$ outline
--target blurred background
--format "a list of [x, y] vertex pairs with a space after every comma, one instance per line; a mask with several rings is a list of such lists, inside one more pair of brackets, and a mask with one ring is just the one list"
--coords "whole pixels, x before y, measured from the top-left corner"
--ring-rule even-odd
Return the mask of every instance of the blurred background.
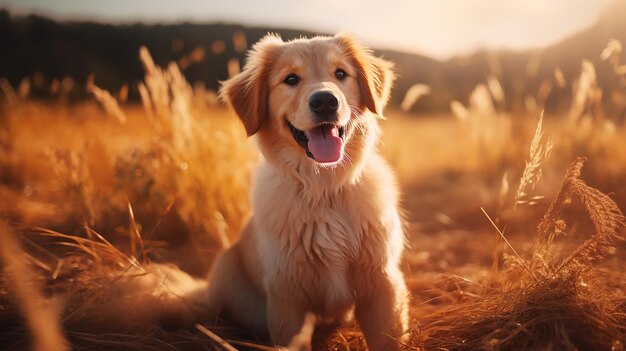
[[[385, 116], [380, 151], [396, 171], [401, 189], [408, 243], [403, 267], [413, 299], [410, 349], [539, 349], [622, 350], [626, 332], [626, 287], [620, 209], [626, 208], [626, 65], [622, 45], [626, 43], [626, 0], [437, 0], [177, 1], [0, 0], [0, 263], [0, 349], [27, 349], [31, 342], [40, 350], [64, 350], [68, 342], [75, 348], [94, 349], [95, 345], [122, 350], [211, 349], [206, 335], [193, 328], [174, 329], [157, 317], [170, 306], [162, 304], [161, 281], [180, 276], [174, 286], [205, 277], [216, 255], [236, 240], [251, 211], [248, 197], [252, 170], [261, 157], [233, 112], [217, 100], [218, 83], [240, 72], [248, 49], [266, 33], [276, 33], [287, 39], [348, 32], [395, 65], [397, 78]], [[357, 327], [353, 325], [316, 337], [316, 350], [362, 350], [366, 348]], [[267, 344], [267, 339], [212, 323], [213, 330], [234, 340]], [[134, 277], [155, 277], [146, 287], [133, 285]], [[169, 269], [154, 271], [152, 263], [168, 264]], [[528, 302], [534, 291], [542, 298]], [[152, 306], [150, 313], [136, 307]]]
[[[143, 77], [143, 71], [137, 57], [139, 47], [145, 45], [160, 66], [175, 60], [192, 84], [201, 83], [214, 90], [218, 87], [218, 81], [227, 78], [228, 61], [234, 58], [241, 62], [248, 47], [268, 32], [280, 33], [284, 39], [345, 31], [353, 34], [381, 55], [395, 62], [399, 78], [394, 91], [393, 105], [399, 106], [410, 87], [418, 83], [428, 85], [429, 93], [407, 109], [413, 112], [432, 112], [449, 111], [450, 101], [466, 102], [476, 85], [491, 77], [497, 79], [507, 99], [500, 108], [520, 113], [536, 106], [552, 109], [567, 108], [571, 103], [571, 86], [566, 86], [579, 76], [582, 59], [589, 60], [596, 68], [597, 80], [603, 87], [614, 89], [617, 83], [611, 65], [602, 61], [600, 54], [611, 38], [624, 42], [626, 34], [625, 4], [608, 0], [592, 1], [508, 1], [482, 0], [475, 2], [451, 1], [400, 1], [388, 4], [377, 1], [342, 1], [336, 3], [322, 0], [299, 2], [282, 1], [270, 4], [256, 1], [189, 1], [182, 4], [155, 1], [123, 1], [87, 2], [75, 0], [46, 1], [24, 0], [17, 1], [3, 0], [0, 4], [4, 9], [0, 15], [1, 44], [0, 74], [16, 86], [25, 78], [32, 79], [32, 94], [47, 94], [44, 83], [71, 77], [76, 84], [84, 85], [88, 76], [93, 75], [96, 83], [106, 89], [116, 91], [125, 84], [129, 84], [131, 98], [138, 99], [135, 83]], [[602, 101], [610, 102], [611, 94], [605, 94]]]

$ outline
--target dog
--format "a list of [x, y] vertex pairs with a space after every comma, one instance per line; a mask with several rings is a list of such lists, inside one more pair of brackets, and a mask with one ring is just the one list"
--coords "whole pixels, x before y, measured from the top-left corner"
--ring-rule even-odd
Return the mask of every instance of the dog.
[[346, 34], [285, 41], [270, 33], [252, 47], [242, 72], [222, 83], [219, 96], [232, 106], [243, 123], [248, 136], [255, 135], [264, 158], [253, 177], [252, 203], [253, 213], [239, 240], [216, 259], [209, 277], [208, 305], [211, 312], [251, 329], [269, 332], [272, 342], [279, 346], [288, 346], [301, 329], [307, 314], [313, 314], [317, 323], [339, 323], [353, 313], [361, 327], [370, 350], [396, 350], [407, 337], [408, 321], [408, 294], [399, 262], [405, 244], [395, 179], [391, 169], [375, 149], [381, 132], [378, 121], [388, 100], [394, 77], [392, 64], [374, 55]]

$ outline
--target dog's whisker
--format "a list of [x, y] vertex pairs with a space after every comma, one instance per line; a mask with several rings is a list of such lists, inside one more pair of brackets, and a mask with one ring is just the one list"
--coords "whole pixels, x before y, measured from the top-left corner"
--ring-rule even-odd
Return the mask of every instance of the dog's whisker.
[[352, 105], [348, 104], [349, 108], [353, 111], [357, 111], [361, 114], [363, 114], [364, 111], [356, 106], [354, 105]]
[[[353, 161], [350, 155], [346, 153], [344, 156], [344, 163], [349, 165], [353, 165]], [[344, 166], [345, 168], [345, 165]]]
[[361, 117], [363, 115], [362, 111], [361, 111], [358, 109], [354, 108], [350, 108], [351, 112], [357, 117]]
[[355, 117], [359, 118], [363, 116], [365, 112], [361, 109], [353, 105], [348, 105], [348, 106], [352, 113], [353, 115], [354, 113]]

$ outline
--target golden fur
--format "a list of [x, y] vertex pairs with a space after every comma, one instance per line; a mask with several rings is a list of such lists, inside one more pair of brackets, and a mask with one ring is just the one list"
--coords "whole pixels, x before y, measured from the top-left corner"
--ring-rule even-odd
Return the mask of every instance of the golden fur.
[[[239, 241], [220, 256], [214, 266], [210, 277], [208, 298], [211, 311], [256, 330], [268, 330], [274, 344], [286, 346], [300, 330], [307, 313], [313, 313], [318, 323], [343, 320], [353, 308], [371, 350], [395, 350], [406, 336], [408, 295], [402, 274], [398, 267], [404, 244], [395, 180], [390, 168], [374, 149], [380, 133], [377, 120], [388, 98], [393, 76], [391, 64], [372, 55], [348, 36], [320, 37], [283, 42], [279, 37], [268, 35], [254, 46], [241, 73], [222, 84], [221, 96], [231, 104], [242, 121], [248, 134], [257, 136], [259, 146], [265, 158], [255, 173], [252, 195], [253, 215]], [[288, 123], [305, 132], [317, 126], [308, 105], [309, 97], [319, 90], [331, 91], [339, 101], [336, 126], [345, 126], [345, 137], [340, 160], [330, 163], [320, 163], [310, 158], [291, 132]], [[285, 84], [285, 77], [294, 73], [301, 79], [296, 86]], [[338, 80], [334, 72], [340, 68], [346, 72], [345, 79]]]

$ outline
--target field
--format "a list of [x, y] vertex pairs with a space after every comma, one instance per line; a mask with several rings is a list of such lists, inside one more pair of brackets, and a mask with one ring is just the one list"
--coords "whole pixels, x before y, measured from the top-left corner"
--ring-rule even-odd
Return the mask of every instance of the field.
[[[201, 284], [217, 253], [235, 241], [251, 210], [248, 200], [251, 173], [260, 157], [233, 112], [218, 103], [214, 92], [189, 84], [175, 63], [163, 69], [153, 63], [147, 50], [140, 54], [147, 75], [138, 87], [143, 103], [126, 103], [127, 90], [111, 93], [90, 83], [91, 102], [69, 103], [65, 95], [73, 88], [71, 80], [57, 82], [52, 99], [45, 101], [29, 98], [30, 81], [13, 88], [6, 80], [1, 82], [3, 105], [0, 118], [0, 259], [3, 269], [0, 281], [0, 348], [4, 350], [34, 349], [149, 350], [273, 349], [264, 335], [253, 335], [225, 321], [194, 317], [196, 307], [183, 296]], [[510, 113], [499, 107], [506, 98], [493, 78], [478, 86], [464, 104], [452, 101], [450, 114], [416, 116], [392, 107], [382, 122], [384, 134], [380, 149], [396, 171], [402, 188], [408, 242], [403, 267], [412, 296], [409, 350], [623, 350], [626, 342], [626, 265], [622, 209], [626, 207], [626, 127], [621, 114], [608, 113], [589, 63], [583, 64], [577, 81], [565, 83], [573, 95], [570, 109], [543, 112], [528, 100], [524, 112]], [[316, 331], [314, 346], [320, 350], [365, 350], [365, 343], [356, 325]], [[626, 77], [615, 42], [606, 55], [623, 85]], [[625, 84], [611, 93], [610, 112], [626, 100]]]

